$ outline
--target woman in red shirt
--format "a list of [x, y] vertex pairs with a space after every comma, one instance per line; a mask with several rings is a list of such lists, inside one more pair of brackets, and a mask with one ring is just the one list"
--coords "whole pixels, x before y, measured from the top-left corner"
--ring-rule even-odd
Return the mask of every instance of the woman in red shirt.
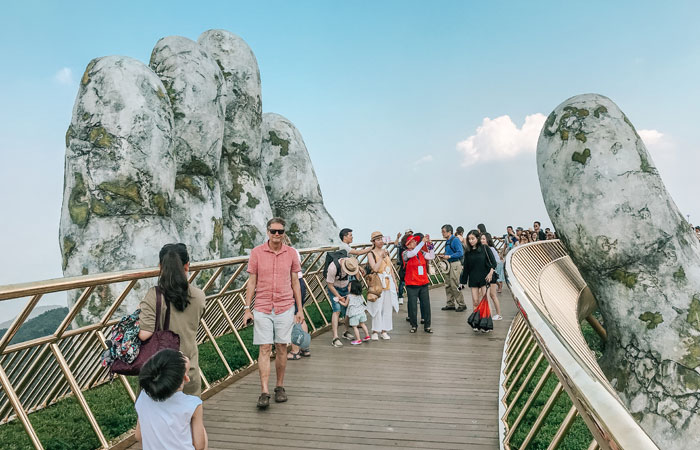
[[431, 243], [428, 235], [422, 238], [418, 235], [414, 235], [406, 238], [406, 242], [404, 245], [406, 249], [402, 254], [402, 258], [405, 264], [405, 281], [408, 298], [408, 308], [409, 320], [411, 324], [411, 333], [415, 333], [417, 329], [417, 301], [420, 300], [421, 316], [424, 322], [424, 331], [428, 333], [433, 333], [431, 326], [431, 311], [429, 293], [429, 280], [426, 260], [434, 259], [435, 255], [431, 247], [429, 251], [425, 248]]

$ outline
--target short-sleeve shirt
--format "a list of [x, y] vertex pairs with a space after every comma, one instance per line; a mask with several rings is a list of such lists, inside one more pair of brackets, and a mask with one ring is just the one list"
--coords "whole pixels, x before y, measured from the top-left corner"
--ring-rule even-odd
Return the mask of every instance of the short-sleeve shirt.
[[350, 245], [346, 243], [342, 242], [339, 245], [339, 250], [344, 250], [346, 251], [348, 256], [352, 255], [350, 253], [352, 249]]
[[366, 309], [363, 297], [359, 295], [349, 294], [347, 297], [348, 301], [348, 305], [346, 315], [350, 317], [362, 314]]
[[[332, 262], [328, 267], [327, 273], [326, 282], [333, 285], [337, 288], [346, 288], [349, 284], [349, 277], [346, 277], [343, 281], [337, 278], [338, 275], [336, 265]], [[345, 274], [342, 271], [342, 267], [341, 266], [341, 276]]]
[[203, 403], [200, 398], [179, 391], [163, 401], [157, 402], [150, 398], [143, 390], [135, 403], [135, 409], [138, 415], [142, 438], [142, 445], [144, 450], [156, 449], [181, 450], [194, 450], [192, 439], [191, 420], [196, 408]]
[[283, 245], [278, 253], [273, 252], [270, 248], [267, 242], [251, 250], [247, 272], [257, 275], [257, 283], [255, 287], [255, 297], [254, 310], [270, 315], [274, 307], [275, 314], [283, 313], [294, 305], [294, 299], [291, 281], [291, 272], [297, 273], [301, 271], [301, 266], [296, 251], [291, 247]]
[[[183, 311], [178, 311], [171, 303], [170, 308], [170, 322], [169, 329], [180, 336], [180, 351], [190, 359], [190, 369], [189, 374], [191, 381], [185, 385], [185, 394], [199, 395], [201, 391], [201, 383], [199, 374], [198, 351], [196, 336], [205, 308], [206, 296], [202, 290], [190, 285], [188, 291], [188, 298], [190, 302]], [[156, 299], [156, 291], [154, 287], [149, 290], [140, 304], [140, 329], [151, 332], [155, 331]], [[166, 310], [166, 305], [164, 300], [161, 305], [160, 326], [164, 325]]]

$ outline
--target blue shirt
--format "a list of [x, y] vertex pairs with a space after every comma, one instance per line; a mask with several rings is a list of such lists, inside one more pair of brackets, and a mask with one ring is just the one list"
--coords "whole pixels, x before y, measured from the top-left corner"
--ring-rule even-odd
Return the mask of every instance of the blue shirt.
[[464, 254], [463, 248], [462, 244], [456, 236], [452, 235], [450, 239], [446, 243], [445, 250], [445, 254], [449, 257], [448, 262], [462, 261], [461, 260]]

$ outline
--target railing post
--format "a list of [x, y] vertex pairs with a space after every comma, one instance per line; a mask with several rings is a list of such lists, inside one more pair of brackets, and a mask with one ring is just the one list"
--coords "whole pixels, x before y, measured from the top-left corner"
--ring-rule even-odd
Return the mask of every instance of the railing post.
[[1, 364], [0, 367], [0, 382], [18, 418], [22, 424], [36, 450], [43, 450], [43, 447], [35, 431], [28, 418], [28, 416], [23, 407], [19, 398], [13, 388]]

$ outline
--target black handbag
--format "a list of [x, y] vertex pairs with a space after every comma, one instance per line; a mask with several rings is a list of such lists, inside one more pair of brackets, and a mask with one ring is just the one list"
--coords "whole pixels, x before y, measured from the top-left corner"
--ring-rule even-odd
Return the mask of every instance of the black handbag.
[[[493, 254], [491, 252], [491, 248], [488, 246], [482, 246], [485, 247], [486, 257], [489, 263], [493, 262], [492, 261]], [[493, 283], [497, 283], [498, 279], [498, 273], [497, 273], [494, 268], [494, 271], [492, 275], [490, 283], [493, 284]], [[489, 270], [491, 270], [490, 264], [489, 266]]]

